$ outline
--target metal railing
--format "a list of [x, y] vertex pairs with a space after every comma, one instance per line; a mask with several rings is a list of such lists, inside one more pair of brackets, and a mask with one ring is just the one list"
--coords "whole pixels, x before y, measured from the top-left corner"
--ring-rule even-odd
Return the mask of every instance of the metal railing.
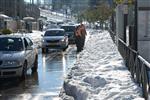
[[117, 41], [115, 41], [116, 35], [111, 29], [110, 29], [107, 30], [110, 32], [110, 35], [114, 43]]
[[126, 45], [126, 43], [120, 39], [118, 41], [118, 49], [123, 58], [124, 58], [126, 66], [127, 66], [129, 71], [130, 71], [132, 76], [135, 81], [136, 82], [138, 83], [141, 88], [142, 86], [143, 96], [146, 99], [144, 100], [148, 100], [149, 98], [149, 91], [150, 87], [149, 84], [150, 79], [149, 78], [149, 74], [148, 76], [150, 69], [150, 63], [147, 62], [144, 58], [139, 55], [137, 51], [133, 50], [133, 49]]

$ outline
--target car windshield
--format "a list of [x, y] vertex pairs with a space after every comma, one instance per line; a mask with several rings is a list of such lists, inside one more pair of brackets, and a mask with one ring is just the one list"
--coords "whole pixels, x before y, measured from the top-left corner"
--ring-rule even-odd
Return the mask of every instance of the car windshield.
[[61, 29], [62, 27], [65, 31], [66, 32], [74, 32], [75, 30], [75, 26], [62, 26]]
[[65, 35], [64, 31], [58, 30], [53, 30], [51, 31], [46, 31], [44, 36], [64, 36]]
[[0, 51], [22, 51], [23, 50], [23, 46], [22, 39], [20, 38], [16, 38], [2, 37], [4, 38], [0, 38]]

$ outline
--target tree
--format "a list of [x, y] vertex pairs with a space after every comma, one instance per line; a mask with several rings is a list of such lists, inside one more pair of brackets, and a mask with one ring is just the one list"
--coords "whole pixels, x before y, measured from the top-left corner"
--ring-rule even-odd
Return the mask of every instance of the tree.
[[108, 20], [111, 15], [113, 11], [112, 7], [111, 9], [107, 4], [101, 3], [103, 4], [97, 5], [97, 6], [93, 8], [89, 8], [84, 12], [81, 14], [80, 15], [80, 19], [83, 19], [89, 22], [89, 23], [93, 23], [98, 22], [101, 24], [101, 27], [103, 23], [107, 20]]
[[132, 4], [136, 1], [134, 0], [115, 0], [113, 1], [117, 4], [121, 4], [127, 2], [128, 4]]

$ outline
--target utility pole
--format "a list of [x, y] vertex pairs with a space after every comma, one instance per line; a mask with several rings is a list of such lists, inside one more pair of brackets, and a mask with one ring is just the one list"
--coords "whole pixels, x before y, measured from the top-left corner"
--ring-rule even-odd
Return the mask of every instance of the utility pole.
[[134, 18], [135, 16], [135, 22], [134, 35], [134, 48], [137, 52], [138, 48], [137, 43], [138, 34], [137, 36], [138, 32], [138, 2], [139, 1], [135, 0], [135, 13]]
[[40, 0], [37, 0], [37, 5], [40, 5], [41, 4]]
[[124, 35], [123, 39], [125, 43], [127, 42], [126, 39], [126, 28], [128, 24], [128, 0], [124, 0], [124, 6], [123, 4], [124, 12], [123, 10], [124, 18]]
[[44, 4], [46, 4], [46, 0], [44, 0]]
[[32, 0], [32, 6], [34, 4], [34, 0]]

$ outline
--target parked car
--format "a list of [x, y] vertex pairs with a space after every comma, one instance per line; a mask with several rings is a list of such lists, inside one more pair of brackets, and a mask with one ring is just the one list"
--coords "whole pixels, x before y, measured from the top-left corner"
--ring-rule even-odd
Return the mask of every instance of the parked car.
[[68, 34], [69, 42], [70, 43], [75, 43], [75, 36], [74, 38], [75, 30], [77, 25], [73, 25], [75, 24], [71, 25], [65, 24], [67, 25], [62, 25], [61, 28], [64, 29], [66, 34]]
[[38, 53], [37, 49], [33, 43], [30, 39], [30, 38], [23, 36], [5, 35], [1, 35], [0, 38], [0, 76], [1, 78], [14, 77], [20, 77], [20, 79], [25, 79], [27, 71], [30, 67], [31, 68], [33, 73], [34, 72], [37, 70], [38, 64]]
[[60, 49], [65, 50], [68, 46], [68, 37], [65, 33], [64, 29], [50, 29], [46, 31], [43, 37], [42, 47], [42, 51], [44, 54], [47, 50], [48, 52], [48, 49]]

